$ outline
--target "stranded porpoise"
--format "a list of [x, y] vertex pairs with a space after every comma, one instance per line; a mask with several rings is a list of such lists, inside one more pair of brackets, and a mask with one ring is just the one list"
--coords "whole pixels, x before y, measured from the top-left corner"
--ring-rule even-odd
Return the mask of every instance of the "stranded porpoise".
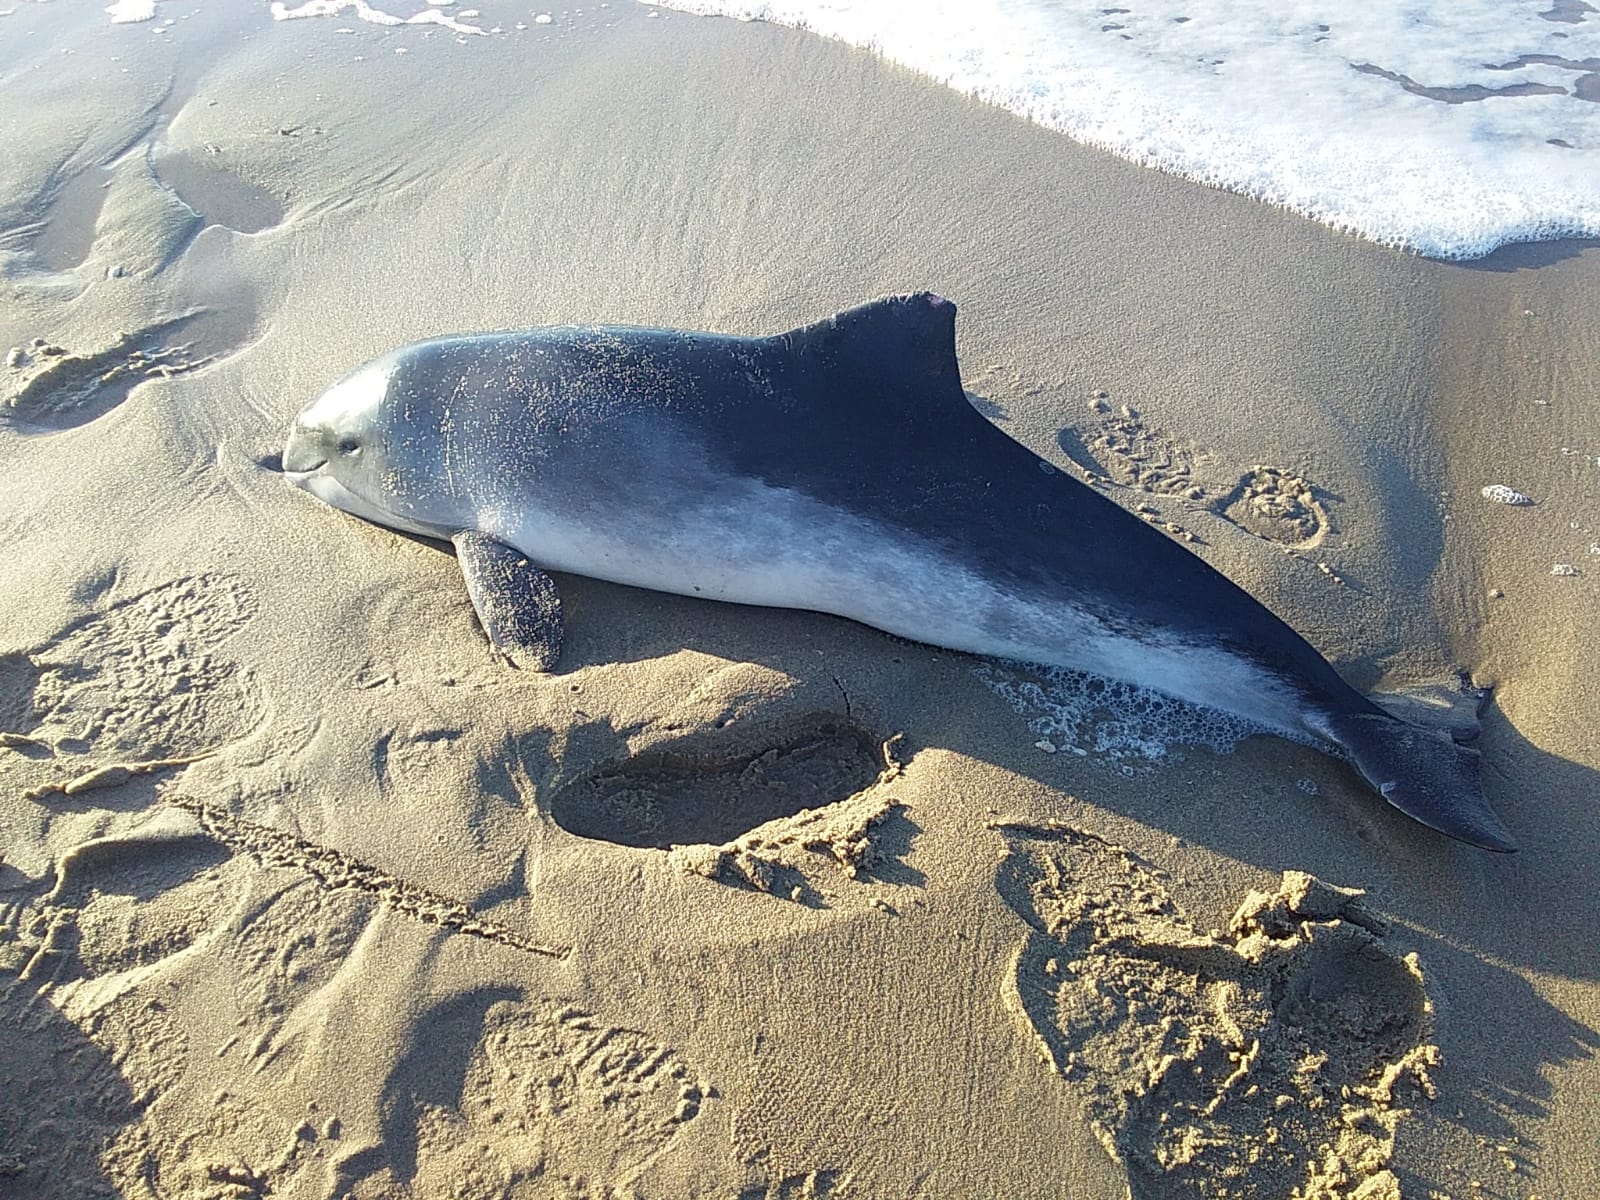
[[393, 528], [454, 541], [472, 602], [492, 642], [514, 659], [548, 670], [560, 654], [561, 607], [550, 570], [691, 596], [834, 613], [918, 642], [1103, 675], [1230, 713], [1340, 750], [1391, 805], [1433, 829], [1492, 851], [1515, 846], [1482, 794], [1477, 751], [1390, 715], [1346, 683], [1308, 643], [1254, 598], [1162, 533], [1044, 461], [979, 415], [964, 396], [955, 349], [953, 303], [927, 293], [879, 300], [778, 336], [752, 337], [629, 327], [563, 327], [440, 339], [407, 346], [354, 371], [309, 405], [294, 422], [282, 460], [288, 478], [332, 506]]

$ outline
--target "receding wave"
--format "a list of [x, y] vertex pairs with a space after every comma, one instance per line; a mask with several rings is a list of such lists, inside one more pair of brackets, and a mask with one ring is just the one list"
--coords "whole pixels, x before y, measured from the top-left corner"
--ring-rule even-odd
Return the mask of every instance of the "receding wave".
[[1096, 0], [664, 0], [663, 6], [687, 12], [777, 22], [864, 47], [955, 88], [1127, 159], [1260, 199], [1385, 244], [1440, 258], [1473, 258], [1510, 242], [1600, 236], [1600, 13], [1587, 5], [1508, 4], [1501, 0], [1404, 5], [1368, 0]]

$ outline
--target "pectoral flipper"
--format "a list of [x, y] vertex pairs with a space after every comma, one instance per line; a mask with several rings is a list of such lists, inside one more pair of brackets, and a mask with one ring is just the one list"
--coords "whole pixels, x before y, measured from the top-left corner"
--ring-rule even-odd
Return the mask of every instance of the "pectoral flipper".
[[560, 656], [563, 628], [561, 604], [554, 581], [520, 551], [482, 533], [470, 530], [457, 533], [453, 540], [472, 604], [492, 644], [516, 663], [541, 671], [553, 670]]

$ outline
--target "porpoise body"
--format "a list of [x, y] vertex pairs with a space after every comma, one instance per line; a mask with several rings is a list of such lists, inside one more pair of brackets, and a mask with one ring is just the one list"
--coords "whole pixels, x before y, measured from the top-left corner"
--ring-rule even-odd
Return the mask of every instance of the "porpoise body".
[[1190, 551], [1010, 438], [970, 406], [962, 386], [954, 341], [955, 305], [926, 293], [879, 300], [781, 335], [757, 337], [626, 327], [558, 327], [440, 339], [407, 346], [355, 370], [310, 404], [293, 424], [282, 460], [288, 479], [335, 507], [389, 527], [455, 542], [471, 599], [492, 642], [518, 662], [549, 670], [560, 655], [561, 607], [550, 570], [696, 597], [833, 613], [918, 642], [1103, 675], [1233, 714], [1340, 752], [1390, 804], [1430, 827], [1491, 851], [1515, 847], [1482, 795], [1477, 751], [1392, 716], [1345, 682], [1317, 651], [1272, 612]]

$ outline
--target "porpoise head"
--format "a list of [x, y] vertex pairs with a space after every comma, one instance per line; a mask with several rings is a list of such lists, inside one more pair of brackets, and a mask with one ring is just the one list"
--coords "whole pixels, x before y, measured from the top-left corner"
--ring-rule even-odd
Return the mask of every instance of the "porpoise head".
[[300, 413], [291, 427], [282, 458], [282, 470], [289, 481], [336, 508], [383, 525], [426, 536], [447, 538], [470, 525], [470, 507], [452, 486], [448, 460], [450, 431], [435, 418], [431, 398], [416, 396], [402, 384], [403, 369], [392, 356], [361, 367], [330, 387]]

